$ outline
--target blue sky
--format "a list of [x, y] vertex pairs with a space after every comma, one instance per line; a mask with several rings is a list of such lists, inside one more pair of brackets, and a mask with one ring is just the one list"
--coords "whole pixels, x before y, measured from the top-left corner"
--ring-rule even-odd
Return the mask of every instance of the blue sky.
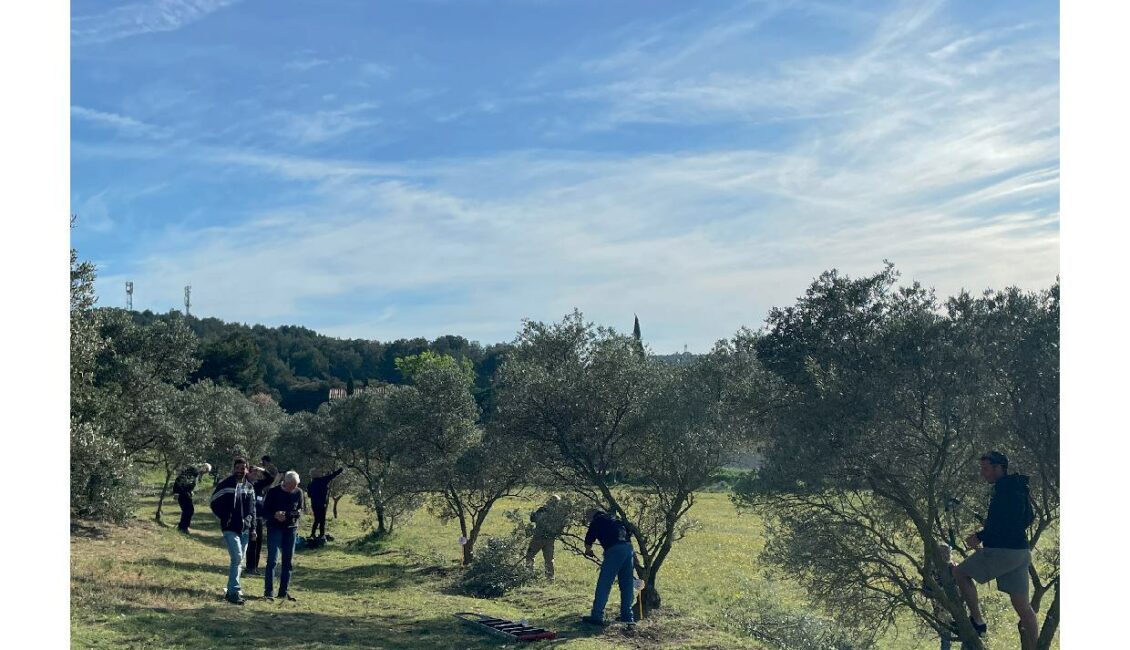
[[135, 282], [134, 307], [159, 311], [182, 306], [184, 284], [193, 285], [193, 314], [266, 325], [301, 324], [333, 336], [387, 339], [454, 333], [485, 342], [511, 340], [524, 317], [554, 321], [577, 306], [591, 320], [629, 330], [634, 312], [653, 351], [702, 350], [743, 326], [758, 327], [771, 306], [790, 304], [821, 271], [834, 267], [853, 274], [874, 272], [889, 258], [904, 274], [946, 294], [1009, 285], [1045, 288], [1059, 273], [1059, 22], [1056, 2], [640, 2], [527, 0], [378, 2], [339, 0], [72, 0], [71, 208], [80, 218], [71, 243], [99, 266], [100, 305], [124, 306], [124, 281]]

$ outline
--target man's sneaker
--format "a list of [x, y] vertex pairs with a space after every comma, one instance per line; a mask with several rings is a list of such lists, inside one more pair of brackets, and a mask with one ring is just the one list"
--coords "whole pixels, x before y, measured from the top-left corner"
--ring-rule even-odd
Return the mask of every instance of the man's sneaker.
[[603, 627], [609, 625], [605, 620], [593, 618], [592, 616], [585, 616], [581, 618], [581, 622], [590, 625], [598, 626]]
[[[971, 616], [969, 620], [975, 631], [979, 637], [985, 635], [987, 631], [987, 624], [978, 625], [973, 620]], [[954, 636], [955, 641], [959, 635], [958, 624], [952, 620], [947, 624], [948, 632]]]
[[225, 598], [229, 603], [243, 605], [245, 602], [245, 600], [240, 593], [232, 593], [225, 596]]
[[625, 624], [629, 626], [633, 626], [637, 623], [634, 619], [628, 620], [626, 620], [622, 618], [617, 618], [617, 622]]
[[262, 599], [272, 602], [276, 599], [270, 594], [265, 594]]
[[288, 593], [280, 593], [278, 596], [279, 599], [284, 599], [293, 602], [297, 602], [297, 598], [292, 595]]

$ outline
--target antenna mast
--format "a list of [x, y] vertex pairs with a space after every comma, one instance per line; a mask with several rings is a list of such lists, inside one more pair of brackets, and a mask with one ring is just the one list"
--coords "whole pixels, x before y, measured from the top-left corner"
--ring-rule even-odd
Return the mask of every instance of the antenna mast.
[[127, 297], [126, 306], [128, 311], [133, 311], [133, 302], [132, 298], [134, 290], [134, 284], [132, 281], [128, 281], [125, 284]]
[[187, 284], [184, 288], [184, 294], [185, 316], [190, 316], [190, 306], [191, 302], [190, 298], [191, 290], [191, 286]]

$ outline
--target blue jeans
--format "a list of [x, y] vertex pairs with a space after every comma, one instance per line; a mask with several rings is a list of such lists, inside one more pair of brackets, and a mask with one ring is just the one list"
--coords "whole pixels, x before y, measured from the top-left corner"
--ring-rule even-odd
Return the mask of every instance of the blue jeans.
[[296, 528], [279, 528], [269, 527], [268, 532], [268, 545], [267, 562], [265, 572], [265, 596], [273, 596], [273, 587], [274, 571], [279, 553], [281, 548], [282, 562], [279, 589], [279, 596], [287, 595], [292, 566], [292, 560], [295, 546]]
[[249, 532], [245, 531], [241, 534], [224, 530], [223, 535], [229, 553], [230, 561], [227, 589], [228, 596], [241, 593], [240, 579], [244, 555], [248, 544]]
[[593, 604], [590, 616], [594, 619], [604, 620], [604, 610], [610, 594], [613, 582], [618, 580], [621, 599], [620, 620], [626, 622], [633, 622], [632, 608], [634, 597], [634, 549], [630, 543], [621, 543], [604, 550], [603, 558], [596, 586]]

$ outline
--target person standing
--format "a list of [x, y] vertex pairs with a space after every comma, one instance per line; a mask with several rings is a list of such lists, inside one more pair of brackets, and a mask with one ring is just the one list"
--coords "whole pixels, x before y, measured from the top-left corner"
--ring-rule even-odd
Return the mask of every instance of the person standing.
[[248, 465], [244, 458], [238, 457], [233, 460], [233, 473], [215, 486], [209, 506], [219, 520], [221, 529], [229, 554], [229, 573], [225, 599], [234, 604], [243, 604], [244, 600], [241, 593], [240, 576], [244, 557], [255, 517], [255, 499], [253, 485], [246, 480]]
[[970, 610], [970, 619], [979, 636], [985, 634], [988, 628], [980, 610], [975, 580], [982, 584], [996, 578], [997, 589], [1008, 594], [1012, 605], [1018, 615], [1022, 650], [1035, 650], [1038, 634], [1038, 624], [1035, 612], [1029, 601], [1029, 567], [1031, 558], [1026, 529], [1034, 520], [1029, 491], [1029, 477], [1018, 474], [1008, 474], [1008, 457], [1000, 451], [990, 451], [980, 458], [980, 476], [993, 487], [984, 527], [966, 538], [966, 545], [976, 551], [953, 569], [955, 580]]
[[329, 484], [344, 471], [343, 467], [324, 475], [314, 478], [310, 483], [307, 490], [309, 497], [314, 519], [310, 538], [318, 537], [319, 527], [323, 538], [325, 534], [325, 527], [329, 493]]
[[273, 462], [271, 456], [267, 455], [263, 455], [261, 458], [261, 467], [274, 478], [268, 486], [268, 488], [278, 484], [281, 479], [278, 468]]
[[211, 472], [211, 465], [206, 463], [186, 467], [177, 477], [173, 486], [173, 492], [176, 496], [181, 512], [180, 520], [177, 527], [180, 532], [187, 534], [195, 510], [193, 500], [194, 492], [200, 476]]
[[614, 581], [618, 581], [621, 599], [619, 622], [634, 625], [634, 617], [632, 609], [634, 598], [634, 569], [635, 555], [625, 525], [602, 511], [595, 509], [589, 512], [589, 525], [585, 540], [585, 557], [595, 557], [591, 545], [598, 539], [604, 551], [595, 591], [593, 603], [590, 615], [582, 618], [582, 622], [594, 625], [605, 625], [604, 610]]
[[545, 567], [545, 575], [550, 582], [554, 579], [554, 547], [556, 538], [560, 536], [564, 528], [565, 522], [565, 515], [560, 496], [555, 494], [550, 496], [546, 503], [533, 512], [530, 516], [530, 520], [535, 526], [532, 538], [525, 556], [525, 563], [532, 569], [535, 557], [540, 550], [543, 556]]
[[267, 516], [268, 549], [265, 576], [264, 596], [268, 600], [274, 600], [273, 583], [274, 571], [280, 551], [282, 558], [278, 598], [293, 601], [297, 600], [290, 592], [289, 588], [298, 522], [305, 507], [303, 491], [298, 488], [300, 477], [295, 471], [287, 471], [280, 484], [270, 489], [264, 499], [263, 509]]
[[[271, 470], [272, 465], [265, 465], [250, 476], [255, 494], [255, 522], [250, 534], [246, 557], [246, 567], [244, 571], [245, 575], [259, 575], [258, 566], [262, 548], [265, 540], [265, 516], [262, 505], [265, 494], [272, 485], [276, 476]], [[263, 458], [269, 461], [268, 455]]]

